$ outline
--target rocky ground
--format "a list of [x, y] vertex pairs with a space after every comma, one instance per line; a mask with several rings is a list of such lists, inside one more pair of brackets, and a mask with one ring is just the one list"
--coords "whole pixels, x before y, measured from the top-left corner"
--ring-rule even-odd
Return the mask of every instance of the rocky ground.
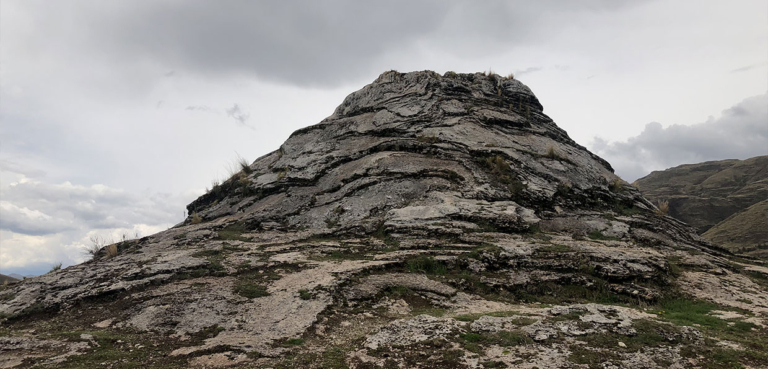
[[758, 260], [735, 256], [697, 236], [689, 227], [661, 213], [633, 187], [613, 175], [610, 165], [574, 142], [547, 117], [532, 92], [519, 81], [497, 75], [420, 72], [408, 73], [386, 72], [372, 84], [350, 95], [329, 119], [297, 132], [278, 150], [257, 160], [189, 205], [190, 219], [166, 231], [101, 250], [91, 261], [4, 287], [0, 294], [0, 367], [125, 368], [135, 367], [370, 368], [609, 368], [768, 367], [768, 268]]

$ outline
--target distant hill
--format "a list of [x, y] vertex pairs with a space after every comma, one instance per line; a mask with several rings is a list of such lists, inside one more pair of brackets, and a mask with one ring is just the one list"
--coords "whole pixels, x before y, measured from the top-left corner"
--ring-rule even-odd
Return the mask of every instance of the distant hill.
[[766, 223], [766, 205], [752, 206], [768, 200], [768, 156], [759, 156], [744, 160], [725, 160], [683, 165], [662, 171], [656, 171], [638, 180], [634, 184], [654, 203], [664, 200], [669, 201], [669, 215], [684, 221], [693, 227], [706, 238], [734, 250], [752, 250], [759, 244], [768, 243], [768, 238], [762, 229]]
[[36, 276], [34, 275], [23, 275], [15, 273], [12, 273], [8, 275], [13, 278], [21, 280], [25, 278], [30, 278]]
[[7, 275], [1, 274], [0, 275], [0, 284], [10, 283], [14, 283], [19, 281], [20, 279], [15, 278]]
[[735, 214], [706, 231], [703, 235], [706, 239], [732, 250], [758, 257], [768, 258], [768, 200], [763, 200]]

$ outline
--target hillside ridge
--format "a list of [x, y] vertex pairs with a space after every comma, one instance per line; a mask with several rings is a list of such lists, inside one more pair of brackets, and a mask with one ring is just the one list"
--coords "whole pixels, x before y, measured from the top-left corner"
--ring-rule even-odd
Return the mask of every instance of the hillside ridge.
[[656, 171], [638, 180], [634, 183], [651, 202], [668, 201], [670, 215], [691, 225], [705, 238], [722, 245], [733, 251], [748, 252], [756, 251], [758, 246], [768, 243], [768, 239], [759, 231], [763, 226], [761, 214], [751, 212], [740, 217], [740, 221], [726, 221], [746, 211], [750, 207], [768, 199], [768, 156], [758, 156], [743, 160], [733, 159], [681, 165], [661, 171]]

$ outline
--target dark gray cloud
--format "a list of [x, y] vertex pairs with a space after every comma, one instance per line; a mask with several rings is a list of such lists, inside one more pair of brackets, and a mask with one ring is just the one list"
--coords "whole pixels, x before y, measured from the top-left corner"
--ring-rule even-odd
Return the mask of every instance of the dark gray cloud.
[[351, 0], [339, 0], [300, 2], [295, 1], [195, 0], [184, 1], [166, 0], [139, 2], [106, 2], [86, 1], [79, 4], [31, 0], [27, 7], [51, 32], [34, 35], [47, 40], [29, 40], [30, 48], [49, 42], [51, 38], [62, 38], [62, 42], [92, 50], [94, 58], [107, 58], [113, 63], [159, 62], [170, 70], [165, 76], [174, 76], [179, 69], [212, 74], [246, 74], [269, 80], [299, 85], [320, 86], [338, 85], [385, 69], [389, 56], [417, 52], [420, 40], [431, 39], [430, 45], [456, 55], [472, 54], [473, 58], [507, 52], [510, 46], [531, 44], [557, 33], [568, 22], [576, 24], [584, 20], [579, 15], [612, 11], [636, 5], [638, 1], [592, 0], [568, 1], [489, 1], [481, 3], [437, 0], [372, 2]]
[[703, 123], [688, 126], [682, 125], [672, 125], [665, 128], [658, 122], [648, 123], [640, 134], [623, 142], [609, 142], [596, 137], [591, 146], [592, 150], [610, 162], [620, 176], [629, 181], [633, 181], [655, 170], [664, 169], [682, 164], [725, 159], [742, 159], [762, 155], [768, 155], [768, 94], [748, 98], [736, 105], [722, 112], [720, 117], [710, 119]]

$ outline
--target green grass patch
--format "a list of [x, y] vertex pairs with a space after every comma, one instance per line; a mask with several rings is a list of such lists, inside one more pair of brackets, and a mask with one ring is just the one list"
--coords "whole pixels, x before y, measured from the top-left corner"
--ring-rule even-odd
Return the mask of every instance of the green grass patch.
[[485, 243], [480, 246], [473, 248], [471, 251], [463, 254], [462, 253], [460, 257], [464, 259], [469, 258], [480, 260], [484, 259], [486, 256], [497, 255], [499, 254], [504, 250], [499, 247], [495, 245]]
[[411, 314], [415, 316], [424, 314], [429, 315], [435, 317], [442, 317], [446, 314], [447, 310], [443, 308], [435, 307], [421, 307], [417, 308], [412, 308]]
[[[633, 326], [636, 330], [637, 334], [633, 336], [627, 336], [611, 333], [606, 333], [592, 334], [578, 338], [592, 347], [599, 348], [606, 348], [616, 352], [637, 352], [647, 347], [656, 347], [664, 345], [681, 343], [677, 340], [681, 337], [679, 327], [650, 320], [638, 320], [633, 322]], [[623, 342], [625, 347], [619, 346], [618, 342]]]
[[303, 300], [309, 300], [312, 298], [312, 294], [306, 289], [302, 289], [298, 291], [299, 293], [300, 298]]
[[416, 137], [417, 141], [424, 143], [427, 143], [432, 144], [441, 142], [441, 141], [438, 137], [434, 136], [435, 135], [429, 136], [420, 135]]
[[[519, 311], [497, 311], [499, 312], [478, 313], [457, 315], [454, 319], [465, 322], [471, 322], [476, 320], [483, 316], [500, 317], [511, 317], [520, 315]], [[537, 321], [536, 319], [524, 317], [519, 317], [511, 322], [515, 324], [520, 325], [528, 325], [532, 324]]]
[[304, 344], [305, 340], [301, 338], [291, 338], [285, 341], [286, 346], [287, 345], [292, 346], [299, 346]]
[[615, 293], [608, 288], [608, 284], [603, 280], [594, 278], [592, 285], [588, 287], [584, 285], [574, 284], [562, 284], [554, 282], [544, 282], [522, 286], [508, 291], [514, 296], [516, 300], [527, 302], [557, 305], [573, 303], [594, 303], [623, 305], [638, 304], [637, 299], [626, 295], [620, 295]]
[[183, 279], [188, 277], [195, 278], [211, 275], [226, 275], [226, 269], [221, 262], [224, 258], [224, 254], [223, 250], [213, 249], [207, 249], [192, 254], [191, 256], [208, 259], [209, 263], [184, 274], [180, 274], [179, 277]]
[[196, 252], [189, 256], [202, 258], [215, 257], [221, 256], [222, 252], [222, 250], [214, 249], [206, 249], [208, 250], [204, 250]]
[[693, 358], [697, 360], [699, 368], [709, 369], [732, 368], [745, 368], [742, 362], [749, 361], [753, 361], [755, 354], [759, 355], [759, 353], [731, 349], [719, 347], [715, 347], [710, 341], [707, 345], [689, 345], [681, 349], [681, 356], [688, 358]]
[[715, 310], [734, 310], [733, 308], [725, 307], [709, 302], [698, 300], [679, 298], [662, 302], [655, 312], [660, 318], [678, 325], [687, 326], [693, 326], [699, 329], [707, 336], [738, 343], [742, 346], [745, 350], [735, 350], [718, 346], [714, 340], [706, 339], [704, 344], [688, 345], [681, 353], [684, 357], [699, 358], [704, 357], [703, 368], [717, 368], [726, 367], [741, 368], [743, 364], [758, 367], [768, 367], [768, 329], [761, 328], [752, 323], [734, 319], [725, 320], [710, 314]]
[[331, 347], [322, 353], [319, 368], [324, 369], [345, 369], [349, 367], [346, 363], [346, 357], [347, 351], [339, 347]]
[[[91, 340], [81, 338], [81, 334], [89, 334], [97, 344], [92, 346], [84, 354], [71, 356], [61, 363], [54, 364], [56, 368], [77, 369], [87, 369], [100, 367], [121, 368], [188, 368], [188, 358], [167, 355], [173, 350], [180, 347], [199, 344], [205, 339], [215, 337], [224, 329], [215, 325], [190, 334], [190, 341], [183, 343], [173, 339], [169, 339], [163, 335], [159, 336], [150, 332], [141, 332], [117, 330], [55, 330], [53, 334], [54, 338], [75, 342], [86, 342]], [[37, 359], [26, 362], [36, 368], [49, 367], [49, 365], [41, 365], [44, 361], [36, 361]]]
[[588, 237], [591, 239], [596, 240], [619, 240], [619, 238], [607, 236], [602, 233], [602, 232], [598, 230], [595, 230], [588, 233]]
[[395, 238], [391, 236], [391, 232], [386, 229], [385, 225], [385, 221], [382, 219], [378, 224], [376, 229], [373, 233], [373, 237], [377, 238], [383, 241], [387, 246], [392, 247], [399, 247], [400, 242]]
[[[70, 335], [72, 340], [80, 341], [80, 334], [86, 333], [93, 335], [94, 339], [98, 344], [93, 351], [85, 355], [77, 355], [71, 356], [64, 362], [56, 365], [60, 368], [90, 368], [95, 367], [104, 362], [113, 363], [119, 363], [117, 367], [122, 368], [140, 368], [145, 367], [140, 363], [147, 359], [150, 353], [149, 348], [135, 349], [129, 349], [131, 340], [127, 337], [123, 335], [106, 331], [82, 332], [66, 332], [61, 335], [66, 336]], [[124, 343], [117, 343], [121, 341]]]
[[270, 363], [269, 368], [282, 369], [310, 368], [320, 361], [320, 355], [316, 353], [306, 352], [302, 353], [287, 353], [277, 362]]
[[366, 252], [356, 250], [349, 248], [345, 248], [338, 250], [334, 250], [329, 253], [324, 254], [316, 259], [323, 260], [341, 261], [344, 260], [360, 260], [367, 259], [371, 258], [364, 253]]
[[768, 274], [750, 270], [745, 270], [747, 271], [743, 271], [743, 274], [750, 278], [752, 281], [759, 285], [760, 285], [765, 288], [768, 288]]
[[459, 335], [459, 343], [467, 350], [474, 353], [484, 353], [483, 346], [496, 345], [506, 347], [525, 345], [535, 343], [525, 332], [517, 330], [512, 330], [510, 331], [503, 331], [491, 333], [475, 333], [471, 332], [462, 334]]
[[562, 314], [554, 316], [548, 319], [550, 321], [557, 322], [561, 321], [565, 321], [580, 320], [580, 317], [586, 314], [588, 312], [585, 310], [578, 310], [576, 311], [572, 311], [567, 314]]
[[634, 204], [626, 204], [621, 202], [617, 202], [614, 206], [614, 211], [619, 214], [623, 216], [631, 216], [643, 213], [643, 210], [639, 208], [634, 206]]
[[550, 244], [552, 245], [547, 245], [536, 250], [540, 252], [553, 253], [563, 253], [572, 252], [574, 251], [570, 246], [557, 244]]
[[451, 273], [445, 276], [453, 286], [457, 286], [465, 292], [470, 293], [477, 294], [487, 299], [495, 301], [510, 301], [515, 298], [512, 294], [502, 289], [498, 289], [483, 282], [478, 274], [466, 270], [462, 270], [457, 273]]
[[600, 364], [609, 361], [613, 362], [622, 359], [619, 355], [609, 350], [597, 350], [575, 345], [572, 345], [568, 348], [571, 350], [571, 354], [568, 359], [572, 363], [584, 365], [588, 365], [590, 369], [594, 369], [601, 368]]
[[481, 363], [484, 369], [485, 368], [508, 368], [507, 364], [501, 361], [485, 361]]
[[233, 288], [233, 292], [239, 295], [250, 299], [255, 298], [262, 297], [270, 295], [265, 286], [260, 285], [253, 283], [249, 281], [239, 281], [235, 283]]
[[479, 163], [490, 173], [493, 182], [506, 188], [515, 197], [523, 192], [526, 188], [523, 182], [518, 179], [515, 173], [504, 158], [500, 154], [479, 159]]
[[678, 277], [682, 275], [683, 270], [681, 266], [680, 265], [680, 259], [682, 259], [678, 256], [670, 256], [668, 259], [668, 274], [674, 277]]
[[446, 309], [434, 306], [429, 299], [425, 298], [409, 288], [401, 286], [395, 286], [385, 289], [384, 294], [391, 299], [401, 299], [408, 303], [411, 308], [411, 315], [418, 315], [425, 314], [437, 317], [445, 316]]
[[234, 223], [223, 228], [217, 232], [219, 240], [234, 240], [247, 242], [251, 240], [241, 235], [246, 232], [245, 224], [241, 223]]
[[237, 252], [242, 252], [249, 251], [249, 249], [247, 248], [237, 246], [228, 244], [229, 243], [223, 243], [222, 250], [223, 251], [228, 253]]
[[714, 303], [698, 300], [694, 300], [680, 298], [661, 302], [661, 310], [656, 312], [659, 317], [666, 320], [679, 325], [692, 326], [698, 326], [720, 331], [726, 331], [747, 332], [752, 329], [755, 325], [751, 323], [739, 322], [730, 325], [728, 321], [709, 314], [714, 310], [721, 310], [726, 309]]
[[436, 258], [425, 256], [418, 256], [418, 257], [410, 259], [406, 262], [406, 266], [409, 272], [414, 273], [421, 273], [430, 274], [443, 275], [447, 274], [447, 268], [445, 264], [441, 261], [434, 259]]

